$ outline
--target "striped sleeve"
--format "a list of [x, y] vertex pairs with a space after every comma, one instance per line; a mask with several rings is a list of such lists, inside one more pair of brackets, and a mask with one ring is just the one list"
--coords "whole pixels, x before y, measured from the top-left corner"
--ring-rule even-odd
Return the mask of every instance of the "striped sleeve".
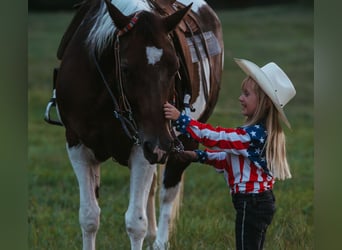
[[217, 170], [220, 172], [228, 167], [227, 157], [227, 153], [223, 151], [210, 150], [210, 149], [201, 150], [197, 149], [195, 151], [198, 157], [198, 160], [199, 162], [214, 166], [216, 169]]
[[214, 127], [209, 124], [202, 123], [192, 119], [187, 116], [182, 114], [176, 123], [177, 125], [176, 129], [184, 134], [188, 133], [191, 137], [203, 145], [212, 149], [225, 151], [227, 153], [232, 153], [234, 154], [248, 156], [247, 150], [249, 146], [250, 142], [250, 136], [244, 129], [240, 128], [230, 128]]
[[207, 154], [207, 159], [205, 163], [210, 165], [214, 166], [216, 170], [220, 172], [228, 168], [227, 155], [227, 153], [223, 151], [219, 151], [211, 150], [206, 149], [205, 151]]

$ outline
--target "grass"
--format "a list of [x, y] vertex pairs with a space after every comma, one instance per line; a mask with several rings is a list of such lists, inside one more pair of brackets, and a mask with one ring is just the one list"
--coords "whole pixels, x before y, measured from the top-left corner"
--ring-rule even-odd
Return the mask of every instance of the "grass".
[[[313, 249], [313, 233], [314, 229], [313, 214], [314, 179], [313, 160], [313, 10], [294, 5], [281, 5], [269, 7], [240, 10], [228, 10], [216, 12], [222, 21], [225, 44], [225, 62], [220, 97], [216, 108], [209, 122], [215, 125], [231, 127], [240, 125], [242, 121], [238, 100], [241, 80], [245, 77], [233, 61], [234, 57], [249, 59], [261, 66], [272, 60], [282, 66], [291, 78], [297, 90], [297, 96], [286, 106], [286, 112], [293, 127], [292, 131], [286, 130], [288, 146], [288, 157], [294, 178], [283, 182], [276, 182], [274, 190], [277, 201], [277, 211], [267, 234], [265, 249]], [[60, 12], [56, 13], [29, 13], [28, 22], [28, 63], [29, 67], [28, 96], [29, 119], [28, 124], [28, 154], [29, 162], [28, 191], [29, 195], [28, 210], [29, 249], [81, 249], [81, 233], [78, 221], [78, 189], [77, 182], [66, 154], [63, 128], [47, 125], [43, 120], [45, 106], [51, 95], [52, 77], [52, 69], [59, 65], [56, 56], [57, 46], [62, 35], [72, 17], [72, 13]], [[234, 222], [235, 215], [228, 189], [221, 175], [216, 174], [212, 168], [194, 163], [186, 172], [183, 204], [176, 231], [171, 240], [171, 249], [183, 250], [194, 249], [235, 249]], [[101, 225], [97, 239], [98, 249], [129, 249], [129, 240], [126, 234], [124, 222], [124, 214], [128, 205], [129, 177], [128, 169], [108, 160], [101, 169]]]

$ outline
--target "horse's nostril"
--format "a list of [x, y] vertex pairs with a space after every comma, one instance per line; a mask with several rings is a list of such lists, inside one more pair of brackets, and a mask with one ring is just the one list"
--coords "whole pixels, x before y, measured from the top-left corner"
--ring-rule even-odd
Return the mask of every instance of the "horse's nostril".
[[168, 156], [168, 152], [172, 149], [172, 143], [170, 140], [165, 146], [164, 144], [164, 148], [160, 148], [160, 146], [158, 146], [149, 141], [145, 141], [143, 144], [143, 149], [145, 158], [152, 164], [157, 163], [165, 163]]

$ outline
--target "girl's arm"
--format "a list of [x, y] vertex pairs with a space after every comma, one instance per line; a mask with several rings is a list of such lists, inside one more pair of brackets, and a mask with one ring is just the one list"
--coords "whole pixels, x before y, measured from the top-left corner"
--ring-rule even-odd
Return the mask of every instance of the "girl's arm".
[[231, 128], [213, 127], [212, 125], [198, 122], [197, 120], [192, 119], [188, 116], [179, 112], [172, 104], [166, 103], [164, 106], [164, 110], [165, 118], [175, 121], [176, 129], [180, 132], [184, 134], [188, 134], [194, 139], [205, 146], [214, 149], [218, 149], [223, 150], [230, 153], [247, 155], [246, 152], [249, 146], [251, 139], [248, 133], [244, 129], [240, 128]]
[[175, 122], [177, 130], [184, 134], [188, 134], [194, 139], [203, 145], [210, 148], [223, 150], [229, 153], [246, 155], [246, 152], [250, 144], [251, 139], [248, 133], [244, 129], [240, 128], [231, 128], [213, 127], [212, 125], [199, 122], [199, 121], [192, 119], [185, 114], [181, 114], [179, 118]]
[[227, 153], [223, 151], [218, 151], [206, 149], [204, 151], [200, 150], [195, 150], [195, 151], [197, 155], [197, 161], [198, 161], [205, 164], [212, 165], [216, 169], [220, 171], [220, 170], [227, 169], [228, 167], [227, 157]]

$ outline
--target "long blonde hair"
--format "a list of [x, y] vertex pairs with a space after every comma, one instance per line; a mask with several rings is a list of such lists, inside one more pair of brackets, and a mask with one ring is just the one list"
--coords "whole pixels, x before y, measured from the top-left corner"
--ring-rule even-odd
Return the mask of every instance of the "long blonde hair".
[[265, 124], [268, 135], [267, 134], [266, 147], [266, 158], [268, 166], [274, 177], [278, 179], [283, 180], [287, 178], [291, 178], [290, 168], [287, 160], [286, 153], [286, 142], [285, 135], [280, 122], [279, 118], [279, 114], [277, 110], [273, 104], [271, 100], [260, 87], [251, 77], [247, 77], [242, 83], [242, 88], [247, 81], [247, 80], [252, 79], [254, 87], [253, 88], [258, 98], [258, 102], [255, 113], [252, 117], [247, 117], [244, 125], [252, 125], [263, 121]]

